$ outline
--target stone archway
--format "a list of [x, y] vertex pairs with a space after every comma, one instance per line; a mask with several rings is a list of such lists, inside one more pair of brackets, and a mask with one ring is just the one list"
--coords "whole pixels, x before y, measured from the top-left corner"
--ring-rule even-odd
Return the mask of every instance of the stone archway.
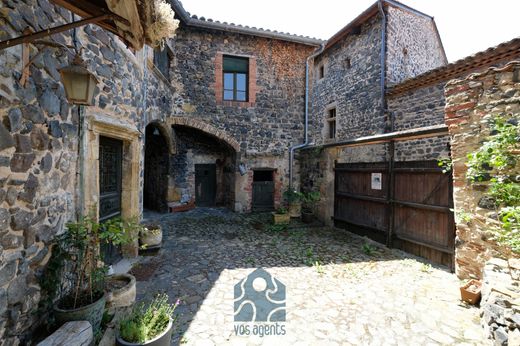
[[240, 144], [233, 138], [223, 131], [203, 121], [186, 117], [171, 117], [164, 122], [171, 127], [176, 147], [176, 154], [171, 157], [170, 168], [170, 183], [168, 196], [172, 198], [171, 205], [190, 203], [194, 202], [196, 206], [224, 206], [234, 209], [235, 201], [235, 183]]
[[215, 137], [219, 140], [224, 142], [234, 150], [238, 154], [240, 151], [240, 146], [239, 142], [229, 135], [224, 131], [215, 127], [204, 121], [190, 117], [169, 117], [165, 122], [167, 128], [171, 128], [171, 127], [176, 125], [180, 126], [184, 126], [196, 129]]

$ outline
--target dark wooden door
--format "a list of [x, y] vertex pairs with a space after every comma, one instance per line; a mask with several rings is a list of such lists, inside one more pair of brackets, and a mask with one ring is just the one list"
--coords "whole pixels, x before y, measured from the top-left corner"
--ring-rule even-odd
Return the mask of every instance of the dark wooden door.
[[[121, 215], [121, 197], [122, 175], [122, 142], [115, 139], [104, 137], [100, 137], [99, 146], [99, 186], [100, 190], [99, 207], [99, 220], [102, 222]], [[105, 263], [112, 264], [116, 262], [121, 256], [120, 249], [106, 244], [102, 244], [101, 249]]]
[[195, 182], [196, 192], [195, 190], [196, 204], [198, 206], [215, 206], [216, 198], [216, 164], [195, 164]]
[[258, 181], [253, 183], [253, 202], [252, 207], [254, 211], [269, 211], [274, 209], [274, 181]]
[[[348, 230], [426, 258], [434, 262], [453, 267], [453, 262], [455, 231], [451, 188], [452, 180], [450, 174], [444, 174], [435, 161], [420, 161], [416, 162], [396, 162], [393, 170], [394, 186], [391, 192], [389, 165], [385, 163], [337, 164], [335, 176], [335, 209], [334, 214], [335, 224]], [[379, 187], [377, 181], [381, 182]]]

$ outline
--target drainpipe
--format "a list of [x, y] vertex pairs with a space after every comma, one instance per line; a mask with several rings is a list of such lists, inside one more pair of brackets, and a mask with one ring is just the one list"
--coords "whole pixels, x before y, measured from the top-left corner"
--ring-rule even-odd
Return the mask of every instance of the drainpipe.
[[[388, 220], [388, 230], [386, 242], [386, 245], [391, 248], [392, 244], [394, 229], [394, 201], [395, 179], [394, 171], [395, 149], [395, 144], [392, 139], [388, 144], [388, 164], [389, 182], [387, 190], [387, 194], [388, 208], [387, 212]], [[386, 31], [387, 19], [384, 11], [383, 0], [378, 0], [378, 5], [380, 13], [382, 17], [381, 44], [381, 82], [380, 86], [381, 98], [381, 104], [380, 115], [384, 120], [386, 107], [386, 99], [385, 95], [386, 91], [385, 83], [386, 75]], [[390, 119], [390, 132], [394, 132], [394, 118], [392, 114], [389, 114]]]
[[[383, 119], [385, 116], [386, 101], [385, 96], [386, 89], [385, 85], [386, 73], [386, 23], [387, 21], [383, 6], [383, 0], [378, 0], [379, 11], [380, 11], [382, 18], [381, 43], [381, 61], [380, 59], [381, 67], [380, 78], [381, 106], [380, 112]], [[394, 126], [393, 122], [393, 118], [391, 115], [390, 120], [390, 132], [393, 132]]]
[[325, 45], [321, 44], [317, 51], [316, 51], [306, 59], [305, 72], [305, 109], [304, 132], [304, 142], [300, 144], [290, 147], [289, 154], [289, 189], [292, 190], [293, 174], [293, 168], [294, 154], [295, 150], [301, 149], [309, 145], [308, 132], [309, 114], [308, 116], [309, 96], [309, 64], [310, 60], [314, 58], [323, 52]]

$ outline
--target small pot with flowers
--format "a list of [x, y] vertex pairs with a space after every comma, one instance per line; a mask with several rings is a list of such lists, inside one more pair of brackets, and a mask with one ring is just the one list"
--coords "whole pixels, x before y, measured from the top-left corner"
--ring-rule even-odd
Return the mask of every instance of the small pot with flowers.
[[121, 346], [135, 346], [139, 345], [154, 346], [169, 346], [171, 342], [172, 333], [176, 318], [173, 313], [180, 302], [178, 299], [174, 304], [168, 303], [168, 296], [165, 294], [159, 294], [150, 302], [136, 304], [130, 313], [120, 321], [118, 334], [116, 338], [116, 345]]

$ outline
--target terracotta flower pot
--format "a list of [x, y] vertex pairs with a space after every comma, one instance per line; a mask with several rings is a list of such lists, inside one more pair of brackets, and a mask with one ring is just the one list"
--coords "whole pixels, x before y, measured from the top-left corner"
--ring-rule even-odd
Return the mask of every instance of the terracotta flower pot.
[[470, 304], [474, 305], [478, 303], [481, 297], [481, 285], [482, 285], [480, 281], [473, 279], [472, 279], [463, 286], [460, 287], [461, 297], [462, 300]]

